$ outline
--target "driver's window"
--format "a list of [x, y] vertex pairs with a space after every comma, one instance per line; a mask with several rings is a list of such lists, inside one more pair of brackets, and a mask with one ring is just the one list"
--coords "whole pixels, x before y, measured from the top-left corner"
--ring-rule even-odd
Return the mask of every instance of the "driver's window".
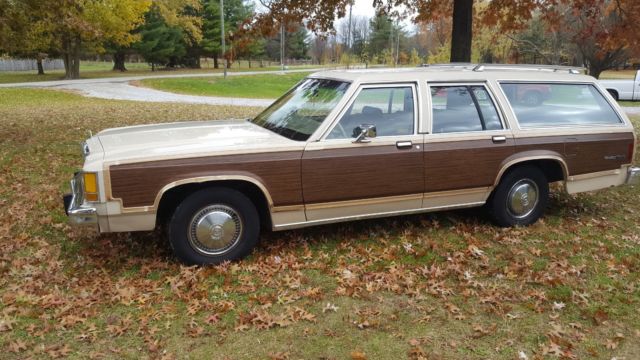
[[335, 139], [356, 138], [360, 133], [360, 126], [365, 124], [376, 125], [377, 136], [389, 136], [410, 135], [414, 133], [414, 95], [412, 86], [367, 88], [362, 89], [347, 111], [342, 117], [327, 137], [329, 139]]

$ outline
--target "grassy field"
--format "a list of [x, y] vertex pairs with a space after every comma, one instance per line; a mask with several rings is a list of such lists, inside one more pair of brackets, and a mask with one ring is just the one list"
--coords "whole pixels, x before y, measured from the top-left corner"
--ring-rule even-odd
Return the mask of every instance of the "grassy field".
[[277, 74], [242, 76], [235, 76], [227, 79], [219, 78], [197, 78], [157, 79], [147, 79], [140, 81], [141, 86], [149, 87], [160, 90], [184, 94], [210, 96], [259, 98], [275, 99], [279, 97], [290, 88], [303, 78], [309, 73], [294, 73], [292, 74]]
[[[216, 72], [222, 72], [223, 68], [217, 69], [213, 68], [212, 64], [203, 63], [201, 69], [160, 69], [153, 72], [148, 64], [144, 63], [126, 63], [127, 72], [112, 71], [113, 64], [110, 62], [86, 61], [81, 61], [80, 76], [84, 79], [95, 78], [118, 77], [169, 74], [202, 74]], [[30, 82], [60, 80], [64, 79], [64, 70], [58, 70], [46, 71], [46, 75], [37, 75], [37, 71], [0, 72], [0, 83], [7, 83]], [[235, 62], [235, 64], [228, 70], [232, 72], [255, 71], [273, 71], [280, 70], [280, 66], [272, 66], [259, 67], [259, 62], [252, 62], [252, 67], [249, 69], [247, 61]], [[319, 65], [305, 66], [291, 66], [290, 69], [295, 69], [314, 68]]]
[[0, 89], [0, 343], [3, 359], [42, 358], [121, 358], [302, 359], [556, 359], [638, 359], [640, 352], [640, 187], [624, 187], [574, 196], [554, 192], [545, 219], [528, 228], [500, 229], [489, 224], [478, 209], [343, 224], [264, 235], [257, 251], [246, 261], [209, 268], [184, 267], [176, 263], [159, 233], [96, 234], [67, 226], [60, 199], [74, 170], [81, 166], [80, 143], [88, 134], [109, 127], [154, 122], [251, 116], [257, 109], [97, 100], [48, 90]]
[[601, 74], [600, 79], [634, 79], [634, 78], [636, 74], [637, 70], [633, 70], [632, 69], [628, 70], [611, 70], [605, 71]]
[[640, 105], [640, 101], [618, 101], [619, 105], [625, 107], [639, 107]]

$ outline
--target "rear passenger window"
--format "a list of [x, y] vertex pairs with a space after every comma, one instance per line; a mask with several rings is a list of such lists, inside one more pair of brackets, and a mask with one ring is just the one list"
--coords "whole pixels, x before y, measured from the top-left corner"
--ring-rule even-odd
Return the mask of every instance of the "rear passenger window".
[[397, 87], [365, 88], [361, 90], [352, 104], [327, 137], [329, 139], [356, 138], [360, 133], [360, 126], [366, 124], [376, 125], [377, 136], [389, 136], [410, 135], [414, 133], [414, 104], [413, 87], [409, 86]]
[[588, 84], [522, 83], [502, 83], [500, 84], [512, 107], [519, 123], [522, 128], [582, 125], [597, 125], [618, 124], [622, 122], [612, 107], [594, 85]]
[[433, 86], [431, 90], [433, 113], [433, 133], [443, 133], [466, 132], [488, 130], [498, 130], [503, 128], [501, 121], [495, 106], [492, 100], [484, 86]]

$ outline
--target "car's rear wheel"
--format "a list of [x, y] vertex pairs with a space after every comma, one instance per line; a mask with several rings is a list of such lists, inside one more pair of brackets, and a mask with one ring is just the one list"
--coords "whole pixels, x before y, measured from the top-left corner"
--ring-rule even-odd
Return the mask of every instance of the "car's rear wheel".
[[511, 226], [526, 226], [535, 223], [543, 214], [548, 202], [549, 190], [548, 182], [543, 172], [538, 168], [534, 166], [520, 166], [512, 170], [505, 174], [491, 196], [487, 205], [491, 216], [493, 220], [497, 225], [506, 227]]
[[614, 100], [618, 101], [619, 99], [619, 95], [617, 91], [611, 89], [607, 89], [607, 90], [611, 96], [612, 96]]
[[207, 188], [193, 193], [184, 199], [175, 210], [170, 220], [168, 228], [169, 241], [174, 253], [178, 259], [187, 264], [217, 264], [222, 262], [240, 259], [248, 255], [256, 245], [259, 237], [260, 222], [258, 213], [254, 204], [242, 193], [232, 189], [224, 188]]

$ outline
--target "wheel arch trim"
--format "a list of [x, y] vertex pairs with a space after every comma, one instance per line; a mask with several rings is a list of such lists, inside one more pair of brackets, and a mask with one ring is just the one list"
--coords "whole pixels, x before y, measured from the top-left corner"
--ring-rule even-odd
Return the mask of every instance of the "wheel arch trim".
[[525, 162], [540, 160], [549, 160], [557, 162], [561, 166], [563, 174], [563, 181], [566, 181], [569, 177], [569, 171], [565, 160], [560, 154], [553, 152], [547, 152], [534, 151], [530, 152], [518, 153], [507, 158], [503, 162], [494, 182], [493, 187], [497, 186], [500, 182], [506, 171], [515, 166]]
[[205, 176], [189, 177], [174, 181], [163, 186], [156, 195], [153, 205], [149, 206], [129, 207], [123, 207], [121, 199], [114, 199], [120, 201], [122, 213], [142, 213], [157, 212], [161, 201], [163, 197], [168, 191], [184, 185], [208, 183], [208, 182], [237, 181], [249, 183], [257, 187], [265, 197], [270, 212], [274, 207], [273, 199], [267, 188], [262, 181], [251, 176], [238, 174], [230, 174], [226, 175], [219, 175]]

